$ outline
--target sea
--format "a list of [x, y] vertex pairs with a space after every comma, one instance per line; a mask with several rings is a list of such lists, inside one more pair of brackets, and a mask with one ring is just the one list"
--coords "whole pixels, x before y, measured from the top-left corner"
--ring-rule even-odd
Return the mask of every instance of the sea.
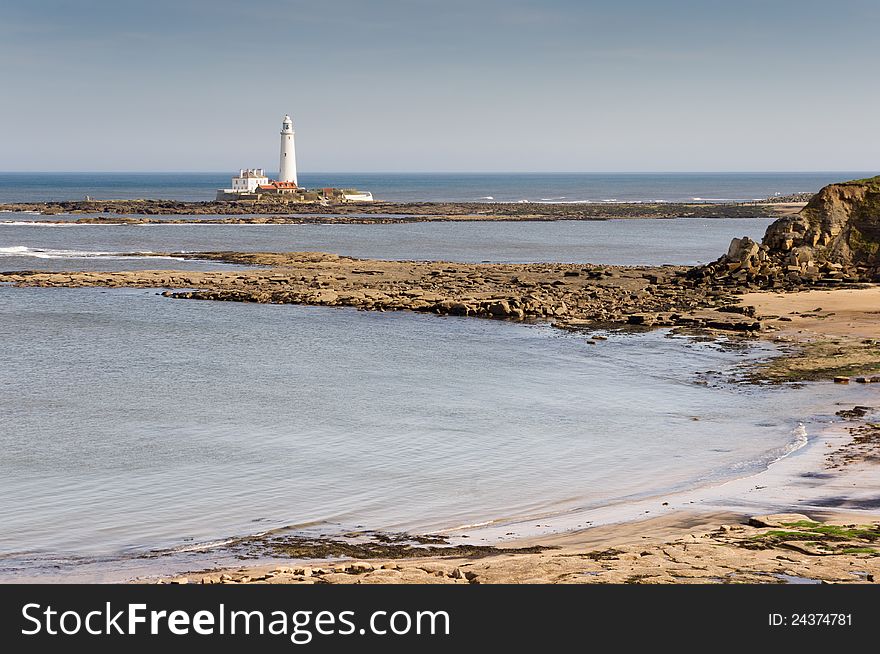
[[[815, 192], [828, 183], [870, 176], [878, 172], [857, 171], [756, 173], [433, 173], [301, 173], [298, 181], [306, 188], [339, 187], [370, 191], [377, 200], [397, 201], [538, 202], [715, 202], [748, 201], [801, 192]], [[229, 187], [231, 178], [237, 171], [206, 173], [0, 173], [0, 203], [82, 199], [87, 195], [96, 199], [159, 198], [177, 200], [213, 200], [217, 189]]]
[[[616, 505], [717, 483], [760, 471], [814, 441], [842, 403], [866, 402], [865, 390], [830, 384], [767, 387], [740, 383], [742, 365], [774, 354], [773, 345], [703, 342], [661, 330], [646, 333], [606, 332], [604, 342], [539, 324], [338, 308], [171, 300], [154, 289], [0, 288], [0, 581], [113, 581], [217, 565], [228, 539], [282, 529], [331, 535], [361, 530], [422, 533], [449, 532], [487, 523], [527, 524], [530, 519]], [[0, 214], [0, 270], [42, 270], [229, 267], [198, 260], [199, 250], [322, 250], [365, 257], [467, 261], [564, 261], [615, 264], [688, 264], [715, 259], [733, 236], [761, 237], [767, 218], [525, 223], [434, 223], [375, 225], [37, 225], [28, 215]], [[160, 184], [155, 177], [110, 176], [97, 181], [76, 174], [67, 178], [69, 195], [194, 197], [193, 187]], [[739, 177], [685, 192], [722, 197], [814, 190], [822, 181], [794, 176], [788, 185], [763, 177], [762, 186], [749, 186]], [[514, 191], [515, 181], [499, 179], [494, 187], [484, 179], [420, 194], [399, 179], [385, 187], [413, 198], [460, 197], [478, 186], [489, 196]], [[654, 178], [640, 191], [618, 187], [601, 196], [677, 197], [684, 192], [680, 178], [665, 188]], [[18, 190], [2, 187], [8, 201], [45, 200], [59, 188], [38, 188], [45, 180], [22, 177]], [[522, 195], [553, 197], [572, 181], [567, 177]], [[146, 258], [145, 252], [190, 251], [189, 260]]]

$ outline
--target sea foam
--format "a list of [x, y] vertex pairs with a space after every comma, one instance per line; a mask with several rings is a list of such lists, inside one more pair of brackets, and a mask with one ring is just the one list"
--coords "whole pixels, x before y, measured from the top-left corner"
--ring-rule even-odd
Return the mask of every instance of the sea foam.
[[144, 251], [129, 253], [122, 252], [55, 249], [32, 248], [25, 246], [10, 246], [8, 247], [0, 247], [0, 257], [32, 257], [44, 259], [88, 259], [92, 258], [111, 259], [143, 259], [147, 258], [166, 259], [172, 259], [174, 257], [158, 256], [149, 251]]

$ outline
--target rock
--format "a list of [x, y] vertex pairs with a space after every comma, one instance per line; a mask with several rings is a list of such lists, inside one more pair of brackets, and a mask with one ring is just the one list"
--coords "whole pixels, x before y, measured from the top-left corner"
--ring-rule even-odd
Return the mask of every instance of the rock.
[[656, 320], [656, 315], [647, 313], [635, 313], [637, 314], [632, 314], [627, 317], [627, 323], [634, 325], [643, 325], [648, 326], [653, 325]]
[[500, 301], [491, 303], [486, 308], [489, 314], [495, 317], [507, 317], [510, 313], [510, 305], [505, 299]]
[[471, 306], [462, 302], [456, 302], [451, 305], [450, 309], [450, 313], [453, 315], [465, 316], [475, 314], [475, 309]]
[[727, 256], [731, 261], [741, 262], [758, 253], [760, 246], [747, 237], [732, 239], [728, 250]]
[[748, 305], [725, 305], [718, 308], [717, 311], [728, 313], [736, 313], [752, 317], [756, 317], [756, 310], [754, 306]]
[[841, 384], [847, 384], [850, 382], [850, 378], [845, 376], [835, 376], [833, 379], [834, 383]]
[[781, 218], [769, 226], [760, 246], [746, 237], [733, 239], [726, 255], [714, 262], [688, 273], [691, 279], [710, 279], [729, 287], [733, 280], [755, 284], [760, 288], [795, 288], [805, 284], [835, 285], [880, 279], [880, 176], [829, 185], [816, 194], [798, 214]]
[[351, 574], [361, 574], [373, 571], [374, 567], [372, 564], [364, 562], [355, 562], [348, 565], [345, 571]]
[[772, 514], [749, 517], [748, 524], [754, 527], [765, 528], [776, 528], [785, 527], [786, 523], [809, 522], [814, 522], [811, 518], [803, 514], [789, 513], [783, 513], [779, 514]]
[[837, 411], [834, 415], [847, 419], [856, 419], [864, 417], [873, 410], [872, 407], [855, 405], [852, 409], [846, 409]]
[[328, 305], [336, 303], [339, 297], [338, 292], [328, 289], [324, 289], [313, 295], [311, 299], [314, 303]]

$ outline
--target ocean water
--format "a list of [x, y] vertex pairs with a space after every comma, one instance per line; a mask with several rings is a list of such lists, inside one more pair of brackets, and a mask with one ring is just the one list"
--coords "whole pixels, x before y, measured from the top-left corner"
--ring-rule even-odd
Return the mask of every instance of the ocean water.
[[326, 534], [358, 528], [422, 531], [599, 506], [749, 474], [801, 445], [845, 390], [832, 384], [770, 389], [719, 382], [735, 367], [767, 350], [744, 351], [653, 333], [613, 336], [598, 345], [546, 326], [400, 313], [373, 313], [344, 309], [170, 300], [144, 289], [23, 289], [0, 286], [0, 388], [0, 452], [0, 579], [62, 579], [84, 568], [117, 575], [138, 556], [156, 548], [182, 548], [277, 527], [315, 525]]
[[[431, 173], [300, 173], [299, 178], [301, 185], [311, 188], [328, 187], [353, 187], [372, 192], [377, 200], [400, 201], [542, 201], [546, 202], [701, 201], [744, 201], [797, 192], [815, 192], [828, 183], [878, 174], [864, 171], [784, 173], [492, 173], [477, 174]], [[238, 171], [210, 173], [0, 173], [0, 203], [82, 199], [87, 195], [99, 199], [158, 198], [180, 200], [214, 200], [216, 189], [230, 186], [230, 177]]]
[[47, 270], [162, 268], [206, 268], [217, 264], [145, 258], [119, 257], [120, 253], [227, 250], [254, 251], [324, 251], [357, 257], [402, 260], [444, 260], [464, 262], [577, 262], [626, 265], [696, 264], [712, 261], [726, 251], [732, 237], [748, 236], [759, 241], [771, 220], [765, 218], [743, 219], [608, 220], [604, 221], [422, 223], [326, 225], [217, 225], [163, 224], [115, 226], [101, 225], [40, 225], [0, 216], [0, 270], [42, 269]]

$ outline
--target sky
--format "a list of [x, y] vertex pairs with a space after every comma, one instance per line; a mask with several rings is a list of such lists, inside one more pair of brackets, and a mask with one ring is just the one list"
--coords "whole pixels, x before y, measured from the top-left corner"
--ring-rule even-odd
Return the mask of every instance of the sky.
[[232, 171], [244, 166], [277, 170], [280, 120], [288, 112], [295, 121], [298, 169], [323, 172], [434, 171], [464, 172], [783, 171], [873, 170], [880, 167], [880, 87], [875, 76], [880, 54], [880, 3], [875, 0], [574, 0], [148, 0], [32, 0], [3, 3], [0, 33], [0, 171]]

